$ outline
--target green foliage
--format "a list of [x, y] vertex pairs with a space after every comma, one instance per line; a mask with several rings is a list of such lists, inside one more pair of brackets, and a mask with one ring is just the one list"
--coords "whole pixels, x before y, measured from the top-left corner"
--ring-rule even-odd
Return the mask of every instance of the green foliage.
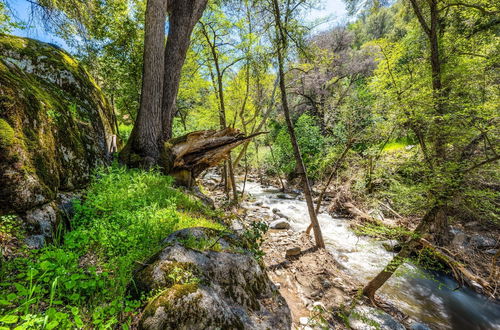
[[[315, 177], [319, 175], [318, 171], [324, 152], [326, 141], [321, 131], [314, 118], [307, 114], [302, 114], [297, 120], [295, 124], [295, 132], [304, 163], [311, 177]], [[279, 172], [290, 174], [295, 171], [295, 161], [292, 146], [288, 132], [287, 127], [278, 125], [276, 128], [277, 132], [273, 145], [276, 160]], [[273, 160], [268, 158], [268, 162], [273, 163]]]
[[[214, 211], [208, 209], [200, 202], [172, 187], [172, 179], [155, 171], [129, 170], [115, 166], [99, 169], [90, 186], [84, 201], [74, 203], [76, 214], [71, 223], [72, 230], [66, 233], [61, 244], [48, 246], [38, 251], [30, 251], [25, 257], [12, 260], [4, 264], [0, 286], [0, 326], [17, 325], [21, 329], [46, 328], [79, 328], [83, 327], [110, 328], [118, 324], [128, 324], [131, 313], [139, 307], [142, 302], [130, 300], [126, 294], [126, 287], [130, 281], [135, 264], [162, 248], [162, 240], [174, 230], [200, 226], [223, 230], [224, 226], [216, 222]], [[190, 283], [196, 282], [195, 275], [173, 269], [172, 274], [174, 282], [187, 277]], [[2, 217], [2, 229], [12, 230], [11, 217]]]
[[259, 260], [263, 257], [264, 253], [260, 248], [261, 245], [264, 240], [264, 235], [269, 229], [268, 225], [264, 222], [252, 222], [250, 228], [244, 231], [243, 236], [247, 242], [249, 251], [253, 254], [256, 259]]
[[448, 272], [450, 271], [449, 267], [440, 260], [437, 256], [434, 250], [430, 248], [425, 247], [418, 251], [417, 255], [412, 258], [411, 261], [420, 266], [424, 269], [429, 270], [444, 272]]
[[379, 239], [395, 239], [401, 241], [405, 241], [407, 238], [412, 236], [412, 232], [404, 227], [389, 227], [382, 224], [364, 223], [358, 225], [354, 228], [354, 232], [358, 235], [363, 235], [373, 237]]
[[122, 141], [125, 143], [129, 138], [133, 128], [133, 125], [120, 124], [118, 128], [118, 133]]
[[0, 1], [0, 33], [7, 33], [11, 32], [14, 28], [21, 29], [25, 28], [25, 24], [18, 22], [14, 19], [9, 14], [10, 11], [6, 5], [5, 1]]
[[16, 219], [18, 219], [18, 217], [14, 215], [2, 215], [4, 216], [0, 216], [0, 233], [1, 233], [14, 236], [18, 236], [18, 233], [21, 229], [20, 222]]
[[202, 251], [209, 250], [217, 251], [221, 251], [221, 246], [219, 242], [218, 242], [220, 237], [204, 238], [198, 238], [194, 236], [191, 235], [184, 239], [179, 239], [179, 242], [184, 246], [193, 249]]

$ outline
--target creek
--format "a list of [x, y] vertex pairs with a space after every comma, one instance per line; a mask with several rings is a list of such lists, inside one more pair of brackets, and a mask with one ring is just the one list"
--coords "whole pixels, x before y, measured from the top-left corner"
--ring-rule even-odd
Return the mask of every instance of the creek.
[[[473, 330], [500, 329], [500, 304], [467, 288], [460, 288], [457, 282], [448, 275], [427, 271], [410, 263], [405, 263], [377, 293], [384, 299], [390, 302], [413, 319], [426, 324], [433, 329], [446, 329]], [[366, 283], [378, 273], [390, 261], [394, 254], [385, 250], [381, 241], [362, 236], [357, 236], [349, 227], [349, 219], [333, 217], [325, 213], [320, 213], [318, 217], [326, 245], [329, 250], [343, 267], [347, 273], [362, 283]], [[256, 182], [246, 182], [245, 189], [258, 203], [253, 203], [258, 205], [262, 204], [261, 211], [272, 217], [274, 208], [288, 218], [294, 231], [305, 231], [310, 222], [306, 204], [300, 196], [280, 194], [274, 187], [265, 187]]]

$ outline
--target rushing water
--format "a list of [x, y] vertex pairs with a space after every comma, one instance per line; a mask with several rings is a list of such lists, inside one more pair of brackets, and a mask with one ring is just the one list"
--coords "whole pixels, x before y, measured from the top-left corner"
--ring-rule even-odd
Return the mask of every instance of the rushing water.
[[[411, 264], [405, 264], [378, 292], [412, 318], [426, 324], [435, 329], [461, 329], [465, 330], [484, 329], [500, 329], [500, 305], [466, 288], [457, 289], [458, 285], [451, 277], [425, 271]], [[327, 247], [348, 273], [365, 283], [375, 276], [391, 259], [393, 254], [384, 249], [381, 242], [365, 237], [355, 235], [348, 227], [348, 223], [345, 219], [332, 217], [325, 213], [320, 213], [318, 217]], [[310, 222], [305, 201], [294, 198], [287, 199], [279, 198], [277, 193], [254, 182], [247, 182], [245, 190], [257, 200], [269, 207], [268, 213], [271, 217], [273, 208], [279, 209], [290, 221], [293, 230], [304, 231]]]

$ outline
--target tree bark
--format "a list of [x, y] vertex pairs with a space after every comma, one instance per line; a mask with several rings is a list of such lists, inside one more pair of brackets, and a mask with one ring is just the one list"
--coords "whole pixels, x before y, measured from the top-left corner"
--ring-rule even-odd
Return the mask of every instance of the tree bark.
[[165, 142], [165, 148], [162, 152], [160, 163], [163, 172], [174, 177], [177, 183], [188, 187], [192, 186], [196, 177], [209, 167], [215, 166], [227, 158], [232, 149], [252, 138], [263, 133], [258, 133], [248, 136], [235, 129], [229, 128], [218, 130], [205, 130], [192, 132], [180, 137], [173, 138]]
[[126, 163], [130, 164], [134, 153], [143, 159], [146, 163], [135, 165], [152, 165], [160, 158], [162, 133], [161, 120], [161, 105], [163, 86], [164, 50], [165, 32], [165, 24], [167, 5], [165, 0], [148, 0], [146, 9], [145, 20], [145, 34], [143, 64], [143, 75], [140, 104], [140, 108], [135, 123], [133, 130], [126, 146], [121, 154], [122, 161]]
[[282, 23], [279, 5], [277, 0], [273, 0], [273, 5], [278, 43], [277, 51], [278, 59], [278, 70], [282, 104], [289, 133], [294, 152], [295, 159], [300, 171], [302, 177], [304, 193], [311, 221], [313, 227], [316, 245], [319, 248], [325, 248], [320, 226], [316, 214], [307, 173], [296, 138], [292, 121], [291, 120], [287, 97], [286, 88], [284, 68], [284, 56], [283, 52], [286, 51], [286, 34]]
[[207, 0], [170, 0], [168, 9], [169, 13], [169, 25], [167, 42], [165, 46], [163, 98], [161, 107], [162, 111], [162, 119], [163, 139], [168, 141], [172, 136], [173, 117], [175, 112], [175, 104], [179, 86], [181, 71], [190, 43], [191, 34], [195, 25], [202, 15], [207, 4]]
[[[434, 159], [435, 167], [430, 160], [430, 168], [439, 171], [443, 166], [447, 159], [446, 140], [446, 130], [444, 126], [443, 118], [446, 114], [446, 99], [448, 94], [445, 88], [443, 87], [442, 74], [443, 61], [440, 48], [440, 35], [444, 32], [439, 15], [438, 0], [430, 0], [426, 1], [430, 15], [430, 20], [428, 24], [423, 14], [422, 8], [416, 0], [410, 0], [414, 12], [423, 30], [428, 38], [430, 49], [430, 57], [429, 59], [431, 67], [434, 110], [435, 119], [430, 131], [434, 152]], [[435, 217], [436, 222], [432, 227], [436, 241], [441, 242], [445, 242], [448, 238], [448, 224], [446, 212], [442, 212]], [[441, 178], [440, 182], [436, 182], [434, 187], [432, 193], [437, 202], [443, 205], [442, 211], [446, 209], [446, 203], [449, 198], [449, 184]], [[440, 178], [436, 174], [435, 178]]]

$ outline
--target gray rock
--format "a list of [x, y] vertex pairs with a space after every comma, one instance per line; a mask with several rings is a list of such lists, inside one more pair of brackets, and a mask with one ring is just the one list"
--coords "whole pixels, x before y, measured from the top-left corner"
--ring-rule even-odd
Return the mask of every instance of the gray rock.
[[[175, 233], [165, 240], [171, 244], [151, 258], [139, 269], [134, 272], [134, 284], [129, 288], [135, 296], [145, 293], [158, 292], [148, 303], [142, 314], [139, 326], [143, 329], [266, 329], [291, 329], [291, 315], [286, 302], [269, 278], [262, 267], [249, 254], [209, 251], [198, 251], [184, 247], [176, 240], [187, 235], [203, 238], [203, 228]], [[175, 269], [181, 269], [183, 275], [175, 282], [169, 274]], [[205, 239], [214, 233], [209, 230], [205, 235]]]
[[[50, 236], [53, 229], [48, 226], [57, 224], [51, 216], [38, 214], [34, 209], [56, 201], [58, 192], [84, 188], [90, 180], [92, 171], [96, 166], [108, 164], [111, 159], [110, 148], [115, 129], [113, 110], [85, 69], [67, 53], [46, 43], [14, 36], [0, 37], [0, 57], [5, 65], [2, 72], [3, 81], [0, 85], [0, 95], [11, 102], [15, 111], [2, 111], [1, 132], [5, 130], [16, 139], [9, 138], [8, 143], [2, 146], [0, 161], [0, 204], [16, 214], [23, 215], [28, 211], [27, 227], [29, 235], [41, 235]], [[43, 93], [34, 93], [35, 90], [43, 90]], [[56, 114], [57, 120], [52, 118]]]
[[[349, 324], [352, 329], [359, 330], [405, 330], [404, 326], [393, 318], [393, 317], [382, 310], [367, 306], [362, 306], [362, 305], [354, 308], [349, 317]], [[373, 326], [374, 323], [379, 326]]]
[[453, 236], [454, 236], [460, 233], [464, 233], [459, 229], [451, 227], [449, 231], [449, 233]]
[[497, 242], [495, 239], [490, 237], [477, 234], [473, 236], [472, 236], [470, 240], [470, 244], [475, 247], [478, 248], [493, 248], [496, 246]]
[[460, 247], [464, 247], [466, 246], [469, 239], [469, 238], [466, 234], [462, 232], [459, 232], [454, 235], [454, 236], [451, 243], [453, 246]]
[[270, 223], [270, 228], [273, 229], [281, 229], [285, 230], [290, 228], [290, 223], [285, 218], [281, 218], [279, 219], [274, 221]]
[[34, 232], [38, 235], [42, 235], [47, 239], [53, 238], [52, 237], [53, 230], [58, 222], [58, 215], [56, 211], [56, 207], [53, 202], [45, 205], [41, 207], [30, 210], [26, 213], [25, 218], [29, 225], [33, 228], [32, 232]]
[[64, 218], [68, 220], [68, 221], [72, 219], [75, 215], [74, 202], [81, 199], [82, 198], [80, 194], [68, 193], [62, 193], [58, 194], [58, 204], [57, 206]]
[[43, 235], [32, 235], [27, 237], [26, 237], [24, 241], [28, 247], [28, 248], [35, 249], [40, 249], [44, 247], [45, 243], [45, 236]]
[[282, 199], [295, 199], [295, 197], [288, 194], [280, 193], [276, 195], [277, 198]]
[[301, 251], [300, 247], [293, 247], [286, 250], [286, 257], [295, 256], [299, 255], [301, 252]]
[[494, 255], [498, 252], [498, 249], [489, 249], [485, 251], [485, 252], [489, 254]]
[[276, 208], [273, 208], [272, 211], [275, 215], [281, 218], [289, 219], [288, 218], [288, 217], [281, 212], [282, 211]]
[[427, 325], [419, 322], [414, 322], [410, 325], [410, 329], [413, 330], [431, 330]]

